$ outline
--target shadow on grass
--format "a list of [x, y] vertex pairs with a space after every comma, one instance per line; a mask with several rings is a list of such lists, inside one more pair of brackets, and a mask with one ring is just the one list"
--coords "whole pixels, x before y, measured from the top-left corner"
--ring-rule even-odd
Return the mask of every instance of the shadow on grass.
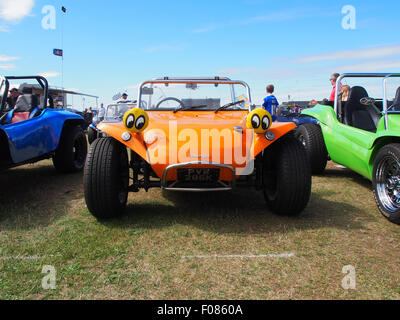
[[[364, 210], [347, 203], [334, 202], [327, 199], [329, 195], [318, 192], [313, 193], [309, 204], [302, 214], [296, 217], [282, 217], [275, 215], [267, 209], [262, 193], [249, 189], [239, 189], [232, 192], [204, 193], [185, 193], [165, 192], [154, 201], [149, 202], [139, 201], [133, 201], [129, 202], [126, 214], [118, 219], [100, 222], [108, 227], [113, 228], [137, 228], [158, 229], [180, 224], [221, 233], [253, 233], [284, 232], [291, 229], [317, 229], [326, 227], [359, 229], [365, 223], [372, 219]], [[47, 226], [68, 213], [70, 209], [69, 202], [75, 199], [83, 199], [82, 174], [63, 175], [56, 172], [50, 161], [37, 164], [0, 172], [0, 230], [30, 229], [40, 226]], [[360, 185], [369, 185], [369, 181], [358, 175], [348, 170], [328, 169], [324, 177], [337, 177], [350, 178]]]
[[324, 174], [319, 176], [319, 177], [326, 178], [342, 178], [351, 180], [351, 181], [363, 186], [371, 189], [372, 188], [371, 183], [368, 179], [351, 170], [347, 168], [342, 169], [336, 168], [329, 168], [325, 170]]
[[45, 226], [67, 213], [67, 201], [81, 197], [82, 191], [82, 173], [64, 175], [57, 172], [52, 165], [52, 161], [43, 161], [33, 165], [29, 165], [0, 172], [0, 229], [13, 229], [17, 228], [26, 229], [38, 226]]
[[190, 226], [204, 230], [224, 234], [230, 233], [241, 234], [263, 234], [271, 232], [284, 233], [291, 230], [299, 230], [318, 229], [328, 227], [347, 229], [360, 229], [367, 222], [372, 218], [361, 209], [346, 203], [338, 203], [325, 199], [325, 195], [321, 193], [313, 193], [307, 208], [298, 216], [294, 217], [280, 216], [274, 214], [267, 208], [262, 193], [250, 190], [237, 190], [232, 192], [216, 193], [185, 193], [163, 192], [164, 197], [170, 200], [173, 204], [159, 202], [150, 204], [144, 203], [130, 203], [124, 216], [119, 219], [100, 222], [108, 227], [115, 228], [130, 228], [159, 229], [178, 224]]

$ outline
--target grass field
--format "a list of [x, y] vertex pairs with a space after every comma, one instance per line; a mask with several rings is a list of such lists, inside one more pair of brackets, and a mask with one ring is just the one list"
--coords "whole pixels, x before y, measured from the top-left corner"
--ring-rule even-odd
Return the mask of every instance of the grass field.
[[[130, 195], [127, 213], [118, 220], [99, 222], [90, 215], [86, 208], [83, 195], [81, 174], [57, 175], [49, 160], [0, 173], [0, 299], [400, 299], [400, 227], [387, 222], [376, 209], [369, 181], [347, 170], [340, 169], [330, 162], [326, 175], [313, 178], [312, 198], [305, 212], [297, 218], [280, 217], [266, 211], [263, 196], [251, 190], [209, 194], [185, 194], [163, 193], [157, 189]], [[356, 290], [342, 289], [342, 267], [351, 264], [356, 268]], [[55, 290], [44, 290], [41, 283], [44, 276], [41, 272], [44, 265], [53, 265], [57, 270]], [[263, 255], [291, 253], [288, 257], [273, 256], [255, 257], [223, 257], [227, 255]], [[184, 257], [198, 254], [205, 257]]]

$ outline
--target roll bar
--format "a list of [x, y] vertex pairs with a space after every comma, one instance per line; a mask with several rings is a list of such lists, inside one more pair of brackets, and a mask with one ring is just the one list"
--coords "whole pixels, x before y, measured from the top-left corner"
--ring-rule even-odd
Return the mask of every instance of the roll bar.
[[385, 129], [389, 131], [388, 124], [388, 114], [387, 91], [387, 79], [392, 78], [400, 77], [400, 73], [345, 73], [340, 75], [336, 83], [336, 87], [334, 107], [335, 113], [337, 116], [338, 112], [338, 100], [340, 92], [341, 82], [344, 78], [383, 78], [382, 84], [383, 88], [383, 112], [385, 123]]
[[[44, 91], [44, 98], [45, 96], [43, 108], [45, 108], [47, 104], [48, 96], [48, 80], [41, 76], [7, 76], [3, 78], [7, 79], [6, 80], [5, 86], [5, 90], [4, 94], [8, 94], [7, 93], [9, 89], [9, 80], [36, 80]], [[4, 107], [5, 101], [7, 99], [3, 99], [2, 103], [1, 101], [0, 111], [2, 111]]]

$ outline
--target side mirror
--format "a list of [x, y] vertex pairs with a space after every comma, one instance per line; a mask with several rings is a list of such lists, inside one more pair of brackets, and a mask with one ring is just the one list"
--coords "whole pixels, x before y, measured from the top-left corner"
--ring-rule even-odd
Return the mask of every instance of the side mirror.
[[376, 102], [374, 98], [369, 97], [365, 97], [360, 99], [360, 103], [367, 106], [374, 105], [375, 103]]

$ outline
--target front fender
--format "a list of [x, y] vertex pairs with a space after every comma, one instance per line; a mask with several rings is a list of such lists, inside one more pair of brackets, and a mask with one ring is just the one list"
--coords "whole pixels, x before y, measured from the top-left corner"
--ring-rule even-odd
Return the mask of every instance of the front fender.
[[264, 150], [283, 136], [296, 128], [295, 124], [291, 122], [285, 123], [275, 122], [268, 131], [273, 133], [275, 137], [276, 138], [272, 141], [268, 140], [265, 136], [265, 134], [254, 134], [255, 137], [253, 147], [252, 154], [256, 157]]
[[303, 114], [310, 116], [316, 119], [321, 123], [325, 125], [329, 126], [335, 121], [337, 121], [337, 118], [333, 108], [331, 106], [323, 105], [316, 105], [315, 107], [303, 110], [302, 113]]
[[146, 144], [145, 144], [142, 133], [131, 133], [132, 138], [128, 141], [124, 141], [122, 138], [122, 134], [127, 131], [122, 122], [111, 123], [109, 122], [102, 122], [97, 125], [97, 129], [108, 135], [112, 137], [129, 148], [135, 152], [143, 159], [147, 162], [149, 162]]

